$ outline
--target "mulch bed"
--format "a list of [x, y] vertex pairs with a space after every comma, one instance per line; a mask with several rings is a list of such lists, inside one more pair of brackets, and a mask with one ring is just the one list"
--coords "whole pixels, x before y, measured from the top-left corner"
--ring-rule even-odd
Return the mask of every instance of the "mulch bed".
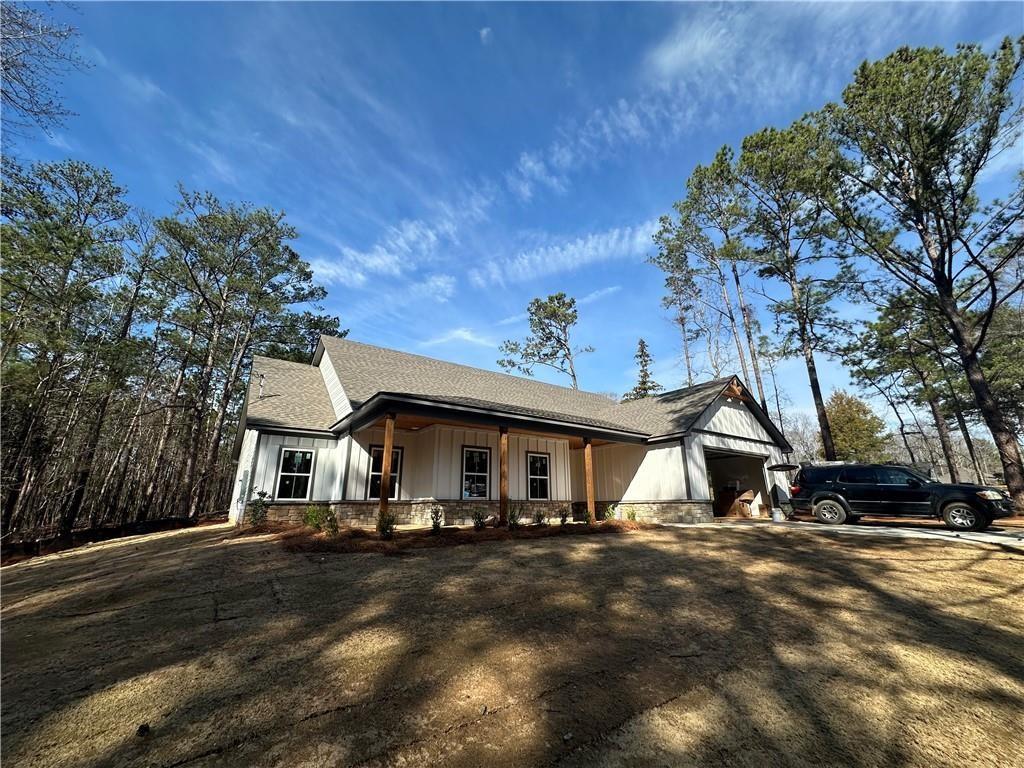
[[481, 530], [456, 527], [445, 527], [436, 535], [429, 529], [396, 530], [391, 540], [382, 540], [374, 530], [359, 528], [343, 528], [334, 536], [306, 526], [269, 523], [240, 530], [239, 536], [272, 533], [289, 552], [374, 553], [397, 555], [413, 550], [479, 544], [484, 542], [548, 538], [552, 537], [626, 533], [634, 531], [661, 529], [659, 525], [632, 521], [612, 520], [591, 525], [581, 524], [553, 525], [527, 525], [511, 530], [506, 527], [487, 527]]

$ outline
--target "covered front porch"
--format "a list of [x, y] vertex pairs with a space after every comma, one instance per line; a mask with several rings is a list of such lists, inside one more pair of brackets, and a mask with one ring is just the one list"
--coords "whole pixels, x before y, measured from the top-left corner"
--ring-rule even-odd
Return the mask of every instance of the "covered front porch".
[[469, 525], [479, 513], [498, 525], [505, 525], [513, 508], [523, 523], [533, 521], [538, 514], [549, 520], [599, 518], [593, 455], [594, 448], [612, 444], [607, 436], [573, 433], [554, 424], [511, 423], [498, 417], [481, 414], [438, 412], [425, 413], [419, 407], [410, 411], [389, 410], [349, 435], [353, 459], [347, 462], [342, 498], [333, 505], [341, 521], [372, 525], [380, 514], [392, 514], [398, 524], [429, 525], [432, 510], [441, 507], [445, 525]]

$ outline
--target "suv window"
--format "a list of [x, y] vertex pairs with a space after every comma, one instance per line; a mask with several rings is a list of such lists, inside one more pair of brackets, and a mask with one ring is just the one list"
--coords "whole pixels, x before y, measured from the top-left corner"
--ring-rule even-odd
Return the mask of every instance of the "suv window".
[[834, 480], [837, 472], [836, 467], [805, 467], [799, 473], [796, 480], [797, 484], [811, 485], [815, 485]]
[[894, 485], [905, 485], [911, 480], [916, 480], [920, 483], [920, 479], [905, 470], [894, 467], [879, 467], [876, 471], [879, 484]]
[[840, 475], [839, 481], [843, 483], [856, 484], [872, 484], [876, 483], [876, 475], [874, 469], [867, 467], [845, 467]]

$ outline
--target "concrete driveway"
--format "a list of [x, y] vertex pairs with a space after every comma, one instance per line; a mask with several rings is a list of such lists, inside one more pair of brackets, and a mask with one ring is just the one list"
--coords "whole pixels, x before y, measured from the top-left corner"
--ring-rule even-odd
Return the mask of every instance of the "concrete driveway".
[[964, 544], [1000, 545], [1024, 549], [1024, 526], [1017, 522], [1001, 525], [999, 520], [986, 531], [961, 533], [954, 532], [935, 521], [917, 519], [896, 521], [863, 519], [856, 524], [826, 525], [811, 519], [787, 521], [782, 523], [753, 519], [749, 520], [723, 520], [701, 525], [713, 527], [748, 528], [768, 526], [791, 530], [828, 535], [898, 539], [919, 539]]

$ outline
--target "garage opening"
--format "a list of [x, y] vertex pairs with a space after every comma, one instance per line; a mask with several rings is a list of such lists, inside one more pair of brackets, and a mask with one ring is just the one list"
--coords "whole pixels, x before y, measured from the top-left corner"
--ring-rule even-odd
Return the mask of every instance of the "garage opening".
[[709, 487], [711, 491], [714, 516], [719, 517], [766, 517], [771, 515], [771, 502], [766, 484], [764, 468], [767, 457], [705, 449], [705, 455]]

